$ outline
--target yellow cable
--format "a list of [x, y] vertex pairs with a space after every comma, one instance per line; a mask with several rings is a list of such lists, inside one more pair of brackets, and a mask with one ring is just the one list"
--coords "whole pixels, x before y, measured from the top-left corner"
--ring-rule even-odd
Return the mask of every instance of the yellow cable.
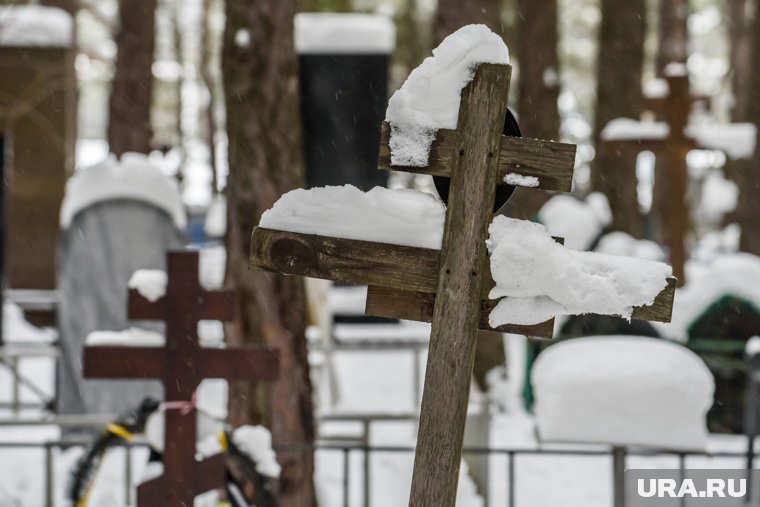
[[130, 441], [134, 439], [134, 435], [122, 426], [114, 423], [111, 423], [106, 426], [107, 431], [114, 435], [121, 437], [125, 440]]

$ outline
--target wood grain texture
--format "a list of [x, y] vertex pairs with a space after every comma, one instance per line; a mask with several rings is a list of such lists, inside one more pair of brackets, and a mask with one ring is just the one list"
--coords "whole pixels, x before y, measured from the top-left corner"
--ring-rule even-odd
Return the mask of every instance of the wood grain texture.
[[252, 233], [250, 267], [266, 271], [366, 285], [380, 285], [394, 288], [434, 293], [436, 289], [440, 251], [422, 248], [278, 231], [257, 227]]
[[[273, 230], [257, 227], [252, 234], [250, 265], [252, 269], [380, 287], [402, 291], [434, 294], [437, 289], [438, 268], [440, 263], [440, 251], [423, 248], [312, 235]], [[633, 318], [669, 322], [675, 289], [674, 279], [670, 279], [668, 285], [657, 297], [653, 305], [634, 309]], [[424, 309], [402, 309], [399, 305], [388, 302], [393, 307], [377, 306], [373, 302], [372, 311], [388, 311], [387, 317], [430, 322], [430, 318], [415, 319], [413, 315], [427, 315]], [[489, 262], [486, 257], [479, 272], [481, 277], [480, 292], [481, 300], [486, 300], [489, 292], [494, 285], [490, 272]], [[148, 304], [134, 291], [134, 295], [130, 294], [130, 306], [141, 312], [139, 318], [146, 318], [159, 310], [147, 308]], [[414, 299], [398, 295], [401, 300], [409, 302], [419, 301], [421, 296]], [[562, 244], [563, 238], [553, 238]], [[534, 335], [545, 337], [545, 333]], [[161, 305], [161, 299], [154, 304]]]
[[455, 505], [464, 432], [480, 314], [481, 271], [486, 258], [486, 238], [495, 191], [499, 153], [511, 73], [511, 66], [482, 64], [476, 70], [474, 78], [463, 90], [459, 113], [458, 143], [450, 153], [451, 182], [441, 254], [428, 357], [409, 505], [415, 507], [428, 506], [451, 507]]
[[673, 303], [677, 284], [677, 280], [674, 276], [667, 279], [667, 285], [656, 297], [652, 305], [633, 308], [632, 318], [637, 319], [667, 323], [671, 321]]
[[[572, 178], [575, 160], [576, 146], [571, 144], [516, 137], [501, 136], [498, 160], [497, 177], [499, 182], [509, 173], [515, 173], [525, 176], [533, 176], [539, 179], [539, 189], [567, 192], [571, 190]], [[436, 138], [431, 147], [428, 167], [392, 166], [391, 161], [391, 153], [389, 145], [391, 127], [386, 121], [382, 125], [380, 151], [378, 165], [380, 170], [390, 170], [449, 177], [451, 176], [451, 164], [450, 153], [459, 144], [458, 131], [442, 129], [437, 132]]]
[[[435, 298], [434, 294], [386, 288], [387, 287], [368, 286], [365, 315], [410, 320], [428, 323], [432, 321]], [[507, 333], [520, 334], [536, 338], [553, 338], [554, 319], [533, 326], [515, 325], [506, 325], [493, 328], [488, 324], [488, 316], [499, 300], [480, 300], [480, 312], [479, 329]]]

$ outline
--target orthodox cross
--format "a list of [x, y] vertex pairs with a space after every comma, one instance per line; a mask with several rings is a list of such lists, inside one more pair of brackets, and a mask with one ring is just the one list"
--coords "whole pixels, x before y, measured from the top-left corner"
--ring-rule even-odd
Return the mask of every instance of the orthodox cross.
[[234, 318], [235, 294], [230, 291], [206, 291], [200, 285], [198, 275], [198, 251], [176, 251], [167, 253], [168, 282], [165, 295], [152, 303], [133, 288], [129, 293], [129, 319], [146, 320], [162, 320], [166, 322], [166, 342], [164, 347], [86, 347], [84, 353], [84, 375], [90, 378], [160, 379], [164, 385], [166, 402], [163, 465], [163, 475], [138, 486], [138, 503], [141, 507], [192, 506], [197, 495], [224, 485], [224, 456], [216, 455], [200, 461], [196, 461], [196, 427], [195, 392], [202, 379], [215, 378], [231, 380], [276, 380], [279, 372], [279, 353], [272, 349], [202, 348], [198, 342], [197, 328], [200, 320], [230, 321]]
[[[410, 501], [410, 506], [454, 507], [478, 328], [489, 329], [488, 314], [495, 303], [486, 299], [493, 284], [486, 252], [487, 229], [491, 221], [496, 186], [510, 173], [537, 178], [539, 189], [570, 191], [576, 146], [566, 144], [502, 136], [512, 67], [506, 65], [481, 64], [476, 70], [473, 80], [463, 89], [457, 130], [439, 130], [430, 152], [428, 167], [395, 167], [390, 164], [389, 125], [382, 126], [379, 168], [399, 170], [451, 178], [441, 251], [437, 250], [295, 233], [259, 228], [253, 230], [250, 265], [254, 269], [368, 285], [366, 314], [432, 322], [428, 359], [422, 403]], [[669, 321], [675, 282], [671, 281], [651, 306], [635, 309], [634, 318]], [[550, 321], [536, 326], [504, 326], [495, 330], [550, 338], [553, 325]]]

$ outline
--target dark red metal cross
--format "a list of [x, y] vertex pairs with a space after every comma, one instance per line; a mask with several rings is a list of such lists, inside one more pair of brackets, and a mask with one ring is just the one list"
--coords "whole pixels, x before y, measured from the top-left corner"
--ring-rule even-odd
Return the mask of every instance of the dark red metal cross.
[[[202, 348], [198, 342], [197, 329], [199, 320], [231, 321], [234, 317], [235, 293], [230, 291], [205, 291], [200, 285], [198, 275], [198, 251], [175, 251], [168, 253], [168, 282], [165, 295], [152, 303], [133, 289], [129, 291], [128, 318], [140, 320], [162, 320], [166, 322], [166, 342], [164, 348], [148, 347], [86, 347], [84, 351], [84, 376], [90, 378], [114, 378], [159, 379], [163, 382], [166, 401], [192, 403], [195, 391], [202, 380], [208, 378], [220, 378], [230, 380], [276, 380], [279, 372], [279, 353], [272, 349]], [[200, 461], [196, 461], [196, 412], [193, 407], [189, 413], [174, 409], [165, 411], [165, 441], [163, 459], [164, 475], [138, 486], [138, 506], [143, 507], [192, 507], [195, 496], [223, 485], [224, 456], [218, 455]]]

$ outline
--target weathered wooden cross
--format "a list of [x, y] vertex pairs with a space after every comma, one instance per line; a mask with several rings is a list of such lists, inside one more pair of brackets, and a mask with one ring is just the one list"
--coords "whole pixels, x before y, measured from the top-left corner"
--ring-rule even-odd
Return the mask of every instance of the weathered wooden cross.
[[202, 379], [219, 378], [231, 380], [275, 380], [279, 372], [279, 355], [277, 351], [265, 349], [202, 348], [198, 342], [197, 329], [199, 320], [231, 321], [234, 317], [235, 293], [230, 291], [205, 291], [200, 285], [198, 277], [198, 251], [177, 251], [168, 253], [168, 283], [165, 295], [154, 302], [147, 301], [135, 288], [129, 292], [129, 318], [141, 320], [164, 320], [166, 324], [166, 343], [164, 347], [86, 347], [84, 353], [84, 375], [90, 378], [160, 379], [164, 386], [166, 399], [163, 475], [138, 486], [138, 504], [142, 507], [169, 507], [192, 506], [194, 497], [224, 484], [224, 457], [219, 455], [196, 461], [196, 425], [195, 392]]
[[[691, 95], [688, 75], [677, 74], [666, 76], [669, 91], [667, 96], [646, 99], [645, 108], [667, 123], [670, 131], [665, 139], [633, 139], [604, 141], [599, 149], [607, 149], [637, 153], [644, 151], [652, 151], [659, 157], [663, 157], [662, 167], [666, 170], [666, 174], [657, 176], [657, 182], [667, 189], [667, 203], [658, 203], [663, 215], [664, 221], [663, 226], [664, 240], [669, 249], [669, 258], [680, 287], [685, 283], [684, 267], [687, 256], [685, 242], [686, 233], [689, 227], [689, 212], [686, 200], [688, 179], [687, 158], [688, 152], [699, 147], [697, 142], [686, 134], [686, 129], [692, 107], [695, 103], [705, 104], [709, 99], [705, 97]], [[635, 192], [635, 185], [627, 190]]]
[[[442, 247], [441, 251], [413, 247], [302, 234], [257, 228], [252, 232], [251, 265], [255, 269], [369, 285], [366, 307], [367, 314], [432, 322], [431, 334], [410, 501], [411, 506], [453, 507], [456, 495], [477, 332], [478, 328], [488, 329], [488, 314], [495, 303], [487, 300], [488, 291], [493, 287], [486, 250], [487, 229], [491, 220], [496, 186], [509, 173], [536, 177], [542, 189], [570, 191], [576, 146], [559, 143], [502, 136], [512, 67], [506, 65], [482, 64], [476, 69], [474, 79], [463, 89], [457, 131], [439, 130], [430, 152], [429, 167], [392, 167], [390, 163], [389, 126], [383, 125], [379, 167], [451, 178]], [[636, 309], [634, 317], [666, 321], [670, 318], [674, 285], [672, 280], [652, 306]], [[535, 326], [503, 326], [496, 330], [551, 338], [553, 325], [549, 322]]]

